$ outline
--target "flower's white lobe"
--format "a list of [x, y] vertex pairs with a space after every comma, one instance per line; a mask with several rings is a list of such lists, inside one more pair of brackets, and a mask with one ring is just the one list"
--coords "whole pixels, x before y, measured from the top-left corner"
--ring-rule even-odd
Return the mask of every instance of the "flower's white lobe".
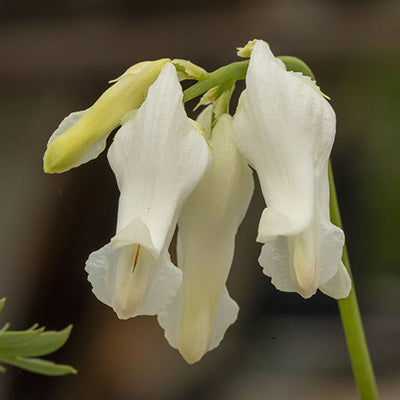
[[[237, 319], [238, 307], [235, 301], [231, 299], [225, 286], [233, 258], [235, 236], [239, 225], [248, 207], [253, 190], [253, 182], [251, 170], [242, 158], [231, 138], [232, 119], [227, 113], [219, 118], [209, 141], [212, 157], [212, 163], [204, 176], [185, 204], [178, 222], [179, 229], [178, 242], [178, 265], [183, 273], [182, 285], [169, 307], [158, 314], [159, 323], [165, 330], [166, 338], [173, 347], [177, 348], [188, 363], [195, 363], [208, 351], [218, 346], [228, 327]], [[210, 106], [198, 117], [207, 132], [211, 126], [212, 106]]]
[[252, 52], [246, 79], [246, 90], [242, 93], [233, 126], [233, 138], [240, 151], [257, 172], [266, 204], [260, 220], [257, 241], [265, 243], [259, 259], [265, 274], [271, 276], [273, 284], [280, 290], [296, 291], [306, 298], [315, 293], [318, 288], [328, 293], [331, 286], [335, 286], [333, 297], [346, 297], [350, 289], [350, 279], [345, 269], [341, 267], [341, 257], [344, 239], [343, 232], [329, 222], [329, 189], [327, 172], [329, 155], [334, 141], [336, 120], [334, 112], [330, 105], [316, 89], [297, 74], [286, 71], [284, 64], [273, 55], [269, 47], [263, 41], [256, 41]]
[[110, 243], [102, 248], [92, 253], [86, 263], [85, 269], [89, 274], [88, 278], [93, 287], [93, 292], [99, 300], [113, 308], [120, 319], [127, 319], [139, 315], [154, 315], [163, 307], [167, 305], [171, 298], [176, 292], [181, 282], [181, 272], [171, 263], [167, 249], [163, 249], [158, 259], [154, 259], [147, 250], [141, 247], [140, 256], [136, 261], [136, 265], [134, 267], [138, 245], [125, 246], [119, 249], [113, 249]]
[[185, 113], [182, 102], [182, 91], [177, 78], [175, 68], [169, 63], [164, 66], [158, 79], [150, 88], [147, 98], [133, 119], [129, 120], [117, 133], [108, 153], [109, 162], [115, 174], [120, 191], [117, 232], [109, 244], [90, 256], [86, 268], [96, 296], [114, 309], [120, 318], [129, 318], [139, 314], [155, 314], [165, 307], [179, 288], [181, 281], [181, 271], [170, 262], [168, 249], [182, 205], [201, 179], [208, 165], [209, 152], [206, 142], [200, 132], [194, 128]]

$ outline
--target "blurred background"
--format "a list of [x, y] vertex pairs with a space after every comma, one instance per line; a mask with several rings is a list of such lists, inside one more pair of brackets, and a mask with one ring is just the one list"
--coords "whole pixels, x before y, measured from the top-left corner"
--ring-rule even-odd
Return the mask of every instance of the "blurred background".
[[108, 86], [107, 82], [136, 62], [164, 57], [189, 59], [210, 71], [236, 60], [235, 48], [254, 38], [266, 39], [276, 55], [294, 55], [306, 61], [314, 71], [321, 89], [330, 96], [338, 117], [337, 138], [332, 157], [342, 215], [363, 318], [382, 399], [400, 399], [400, 272], [399, 268], [400, 174], [399, 152], [400, 144], [400, 1], [257, 0], [181, 1], [102, 0], [0, 1], [0, 119], [1, 127], [0, 166], [0, 297], [7, 296], [6, 306], [0, 316], [2, 323], [11, 322], [14, 329], [25, 329], [36, 321], [50, 329], [60, 329], [73, 322], [74, 328], [66, 347], [49, 357], [56, 362], [72, 364], [79, 370], [79, 375], [55, 378], [39, 376], [10, 367], [0, 378], [0, 398], [6, 400], [42, 399], [157, 400], [210, 399], [227, 400], [290, 399], [358, 399], [335, 300], [319, 294], [306, 301], [297, 295], [277, 292], [256, 262], [261, 246], [255, 242], [258, 220], [264, 205], [258, 188], [237, 237], [236, 254], [228, 284], [231, 295], [241, 306], [238, 320], [228, 331], [220, 346], [190, 367], [166, 341], [154, 317], [142, 317], [120, 322], [114, 313], [93, 296], [83, 268], [89, 253], [103, 246], [114, 233], [118, 190], [104, 153], [97, 160], [62, 175], [45, 175], [42, 171], [42, 157], [49, 136], [66, 114], [89, 107]]

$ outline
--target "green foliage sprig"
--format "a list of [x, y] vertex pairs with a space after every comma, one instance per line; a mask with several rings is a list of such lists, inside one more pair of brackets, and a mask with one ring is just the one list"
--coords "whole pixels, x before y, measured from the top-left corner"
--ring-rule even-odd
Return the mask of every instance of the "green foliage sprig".
[[[9, 325], [7, 322], [0, 330], [0, 362], [15, 366], [32, 372], [45, 375], [56, 376], [70, 374], [76, 374], [77, 372], [72, 366], [59, 364], [36, 357], [47, 355], [54, 352], [63, 346], [68, 339], [72, 328], [72, 324], [60, 331], [45, 331], [45, 327], [40, 327], [36, 324], [24, 331], [8, 331]], [[0, 299], [0, 311], [3, 309], [6, 298]], [[4, 372], [5, 368], [0, 365], [0, 371]]]

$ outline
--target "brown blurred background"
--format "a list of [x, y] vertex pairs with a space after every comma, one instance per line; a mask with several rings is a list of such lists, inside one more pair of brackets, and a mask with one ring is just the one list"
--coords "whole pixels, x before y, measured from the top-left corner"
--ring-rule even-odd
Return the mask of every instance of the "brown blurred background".
[[64, 348], [50, 357], [54, 361], [73, 364], [79, 371], [79, 375], [49, 379], [11, 368], [0, 377], [0, 398], [5, 400], [44, 399], [126, 400], [131, 399], [168, 400], [357, 399], [356, 391], [335, 301], [319, 294], [306, 302], [298, 295], [277, 292], [256, 264], [260, 246], [255, 243], [257, 224], [263, 205], [259, 189], [255, 194], [251, 207], [238, 235], [235, 260], [228, 283], [231, 294], [241, 307], [238, 320], [228, 331], [222, 344], [193, 367], [186, 364], [175, 350], [169, 347], [154, 318], [142, 317], [122, 322], [91, 294], [83, 267], [89, 253], [105, 244], [114, 233], [118, 191], [104, 154], [89, 164], [61, 175], [45, 175], [42, 171], [42, 155], [50, 135], [67, 113], [87, 108], [107, 87], [107, 82], [138, 61], [164, 57], [189, 59], [210, 71], [235, 59], [235, 48], [256, 37], [267, 40], [276, 55], [296, 55], [310, 64], [323, 91], [330, 96], [338, 118], [338, 130], [333, 159], [339, 197], [363, 318], [383, 400], [400, 399], [400, 273], [399, 269], [400, 209], [400, 1], [254, 0], [218, 1], [116, 0], [0, 1], [0, 116], [1, 130], [0, 169], [2, 188], [0, 192], [0, 295], [8, 298], [0, 320], [11, 322], [14, 329], [23, 329], [37, 321], [53, 330], [74, 323], [73, 334]]

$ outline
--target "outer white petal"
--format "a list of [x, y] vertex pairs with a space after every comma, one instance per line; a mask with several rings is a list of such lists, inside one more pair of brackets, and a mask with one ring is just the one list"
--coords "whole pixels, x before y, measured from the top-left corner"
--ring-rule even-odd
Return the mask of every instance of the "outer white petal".
[[259, 259], [259, 262], [263, 269], [264, 274], [270, 277], [273, 285], [279, 290], [287, 292], [296, 292], [296, 288], [293, 283], [291, 278], [289, 264], [289, 251], [286, 237], [278, 237], [277, 239], [270, 241], [263, 245]]
[[200, 183], [184, 205], [179, 221], [178, 252], [178, 264], [183, 272], [182, 286], [170, 307], [158, 314], [160, 325], [164, 328], [167, 339], [172, 346], [177, 347], [187, 362], [192, 363], [196, 362], [208, 351], [216, 347], [222, 339], [227, 328], [236, 320], [239, 306], [229, 297], [225, 285], [233, 258], [235, 236], [239, 225], [247, 209], [253, 190], [252, 172], [238, 152], [231, 138], [231, 117], [225, 113], [218, 121], [214, 129], [210, 145], [213, 161]]
[[319, 285], [323, 284], [330, 280], [335, 275], [340, 267], [344, 243], [344, 235], [342, 230], [329, 222], [322, 220], [319, 224], [319, 230], [317, 231], [318, 237], [318, 262], [320, 274]]
[[351, 280], [349, 275], [343, 263], [341, 262], [337, 271], [333, 278], [332, 278], [324, 284], [320, 285], [319, 289], [325, 294], [330, 296], [336, 299], [344, 298], [348, 296], [351, 289]]
[[163, 249], [158, 259], [154, 259], [144, 248], [140, 249], [136, 266], [132, 274], [132, 268], [138, 245], [126, 246], [115, 250], [108, 244], [102, 248], [92, 253], [86, 263], [85, 269], [88, 274], [88, 279], [92, 285], [94, 293], [99, 300], [113, 308], [120, 319], [125, 319], [140, 315], [155, 315], [162, 307], [166, 307], [176, 293], [181, 283], [182, 273], [171, 263], [167, 249]]
[[317, 196], [316, 203], [316, 216], [320, 221], [318, 261], [320, 276], [318, 286], [321, 291], [328, 295], [337, 299], [347, 297], [351, 288], [351, 279], [341, 260], [345, 238], [342, 230], [330, 222], [329, 199], [328, 158], [316, 177]]
[[[62, 121], [58, 127], [53, 133], [49, 139], [47, 145], [48, 148], [52, 142], [58, 137], [60, 136], [71, 127], [85, 114], [87, 110], [82, 111], [74, 112], [65, 117]], [[105, 136], [100, 139], [87, 149], [83, 156], [73, 165], [72, 164], [70, 168], [76, 167], [96, 158], [105, 149], [106, 145], [106, 141], [107, 137]]]
[[86, 267], [95, 294], [100, 300], [113, 307], [120, 318], [127, 318], [140, 314], [154, 314], [166, 307], [181, 283], [181, 272], [171, 264], [168, 253], [168, 249], [182, 205], [198, 183], [207, 168], [209, 155], [207, 145], [201, 134], [193, 128], [184, 111], [182, 100], [182, 91], [176, 76], [175, 68], [170, 64], [166, 64], [155, 83], [150, 87], [147, 98], [133, 119], [128, 121], [117, 133], [108, 155], [111, 166], [116, 176], [120, 192], [117, 228], [117, 233], [111, 240], [111, 244], [91, 255]]
[[236, 144], [243, 155], [258, 173], [263, 194], [267, 204], [260, 221], [259, 228], [258, 241], [265, 242], [279, 235], [294, 235], [302, 231], [312, 222], [314, 204], [314, 172], [329, 154], [335, 134], [335, 114], [327, 101], [316, 91], [297, 76], [286, 71], [284, 65], [274, 57], [268, 46], [263, 41], [257, 41], [252, 53], [246, 79], [246, 89], [242, 94], [233, 125], [233, 136]]
[[[177, 214], [186, 198], [193, 190], [203, 175], [208, 164], [208, 149], [204, 138], [191, 124], [185, 113], [182, 102], [182, 91], [172, 64], [168, 63], [163, 68], [157, 81], [150, 87], [147, 98], [133, 119], [129, 121], [118, 131], [108, 154], [110, 164], [116, 176], [121, 194], [119, 204], [117, 234], [112, 240], [113, 247], [125, 246], [129, 241], [143, 244], [156, 257], [164, 246], [171, 226], [176, 223]], [[142, 243], [137, 237], [146, 237]]]

